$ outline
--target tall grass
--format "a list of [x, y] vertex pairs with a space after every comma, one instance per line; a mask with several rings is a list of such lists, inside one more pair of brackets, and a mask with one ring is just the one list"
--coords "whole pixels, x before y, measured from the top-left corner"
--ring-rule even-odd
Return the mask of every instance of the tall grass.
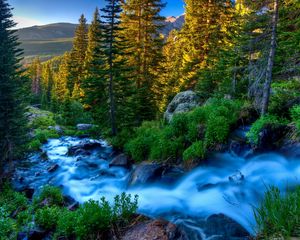
[[289, 191], [283, 195], [277, 187], [269, 187], [266, 192], [263, 200], [260, 206], [254, 209], [254, 213], [258, 228], [258, 233], [267, 239], [277, 234], [281, 235], [288, 239], [291, 237], [300, 237], [300, 187], [298, 187], [292, 191]]

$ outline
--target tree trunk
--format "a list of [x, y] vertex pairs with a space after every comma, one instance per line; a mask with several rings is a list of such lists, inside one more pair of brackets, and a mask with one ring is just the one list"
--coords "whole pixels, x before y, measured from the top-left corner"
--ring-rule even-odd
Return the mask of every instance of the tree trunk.
[[261, 115], [263, 116], [267, 114], [269, 103], [271, 87], [272, 79], [272, 73], [276, 48], [276, 35], [278, 20], [279, 4], [279, 0], [274, 0], [274, 7], [272, 19], [272, 23], [271, 42], [270, 51], [268, 59], [268, 63], [266, 73], [266, 78], [263, 90], [262, 106], [261, 111]]
[[[112, 135], [115, 136], [117, 133], [116, 123], [115, 114], [115, 107], [113, 83], [113, 50], [112, 52], [113, 44], [113, 38], [114, 24], [115, 18], [114, 20], [115, 13], [113, 12], [112, 14], [112, 15], [110, 30], [109, 52], [109, 66], [110, 70], [109, 73], [110, 77], [109, 86], [110, 106], [110, 114], [112, 131]], [[115, 7], [115, 1], [113, 1], [112, 6], [114, 12]]]

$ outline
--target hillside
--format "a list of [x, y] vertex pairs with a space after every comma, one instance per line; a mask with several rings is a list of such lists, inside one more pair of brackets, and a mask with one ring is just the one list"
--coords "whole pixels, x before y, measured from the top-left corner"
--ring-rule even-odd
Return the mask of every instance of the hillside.
[[[54, 23], [48, 25], [28, 27], [28, 28], [19, 29], [18, 32], [19, 39], [21, 43], [21, 48], [24, 49], [24, 53], [25, 61], [30, 61], [33, 57], [39, 56], [42, 60], [46, 60], [54, 56], [60, 55], [72, 48], [72, 43], [76, 28], [78, 24], [64, 23]], [[166, 20], [166, 25], [161, 31], [163, 35], [168, 35], [171, 30], [176, 29], [180, 29], [184, 22], [184, 15], [177, 17], [168, 17]]]

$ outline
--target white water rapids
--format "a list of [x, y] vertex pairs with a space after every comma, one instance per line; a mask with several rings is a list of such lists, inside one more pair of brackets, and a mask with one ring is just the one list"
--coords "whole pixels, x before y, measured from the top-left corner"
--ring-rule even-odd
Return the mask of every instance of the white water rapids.
[[[81, 139], [69, 137], [64, 137], [60, 139], [51, 139], [43, 147], [43, 151], [47, 153], [49, 159], [42, 162], [40, 154], [36, 154], [19, 166], [17, 170], [17, 175], [22, 177], [22, 183], [17, 184], [29, 186], [36, 189], [46, 184], [53, 184], [62, 187], [63, 191], [81, 203], [91, 199], [99, 200], [103, 196], [112, 202], [115, 195], [125, 192], [139, 196], [139, 212], [152, 217], [164, 217], [174, 222], [178, 222], [184, 219], [191, 219], [204, 218], [212, 214], [222, 213], [237, 221], [250, 232], [254, 233], [255, 223], [253, 213], [253, 206], [257, 206], [262, 198], [267, 186], [274, 185], [285, 191], [288, 186], [292, 187], [299, 183], [300, 169], [300, 159], [287, 159], [283, 156], [275, 153], [263, 154], [246, 159], [227, 153], [215, 155], [209, 162], [187, 173], [172, 184], [164, 184], [159, 182], [135, 187], [128, 187], [130, 171], [122, 168], [115, 167], [109, 168], [109, 162], [112, 157], [112, 148], [103, 141], [101, 143], [103, 147], [88, 156], [67, 156], [68, 148], [80, 144]], [[47, 172], [47, 168], [54, 164], [58, 164], [60, 168], [52, 173]], [[228, 180], [231, 175], [236, 175], [234, 181]]]

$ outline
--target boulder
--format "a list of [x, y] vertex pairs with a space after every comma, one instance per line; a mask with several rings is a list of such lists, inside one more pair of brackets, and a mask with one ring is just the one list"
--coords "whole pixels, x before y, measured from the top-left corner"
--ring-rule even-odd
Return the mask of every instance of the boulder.
[[48, 130], [53, 130], [57, 133], [59, 134], [63, 134], [64, 132], [62, 128], [60, 126], [56, 125], [57, 126], [50, 126], [49, 125]]
[[160, 164], [144, 163], [139, 165], [133, 170], [133, 171], [131, 174], [130, 181], [130, 185], [138, 185], [145, 184], [149, 183], [154, 182], [161, 179], [162, 174], [164, 170], [164, 167]]
[[92, 129], [95, 125], [91, 124], [77, 124], [76, 126], [77, 130], [82, 131], [84, 131]]
[[221, 240], [245, 240], [249, 239], [250, 235], [248, 231], [244, 229], [241, 225], [232, 219], [228, 217], [223, 214], [215, 214], [208, 217], [205, 224], [204, 229], [203, 228], [205, 235], [210, 238], [208, 239]]
[[259, 134], [259, 139], [258, 143], [255, 147], [255, 150], [260, 151], [273, 150], [277, 148], [280, 146], [286, 135], [288, 131], [288, 128], [284, 125], [278, 125], [276, 126], [268, 124], [263, 128]]
[[181, 232], [177, 226], [167, 221], [163, 220], [151, 220], [145, 222], [139, 223], [133, 226], [126, 231], [123, 235], [121, 239], [124, 240], [178, 240], [187, 240], [187, 239], [183, 233]]
[[72, 156], [85, 155], [90, 155], [91, 153], [89, 152], [100, 148], [102, 147], [102, 146], [100, 142], [93, 140], [87, 140], [80, 142], [78, 145], [70, 147], [68, 150], [68, 155]]
[[109, 167], [115, 167], [113, 166], [118, 167], [129, 168], [130, 166], [130, 162], [128, 158], [125, 154], [120, 154], [113, 159], [112, 160], [109, 164]]
[[184, 91], [186, 92], [181, 92], [177, 94], [168, 106], [166, 111], [164, 115], [164, 118], [169, 122], [171, 121], [174, 115], [175, 114], [180, 113], [187, 112], [199, 105], [199, 101], [198, 97], [195, 92], [191, 91]]

